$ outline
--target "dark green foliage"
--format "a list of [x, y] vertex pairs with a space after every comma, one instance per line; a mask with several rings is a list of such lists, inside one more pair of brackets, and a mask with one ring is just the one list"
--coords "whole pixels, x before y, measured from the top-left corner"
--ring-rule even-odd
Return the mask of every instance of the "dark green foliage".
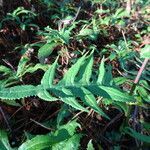
[[[41, 85], [35, 86], [29, 85], [10, 87], [12, 88], [1, 89], [0, 94], [0, 98], [2, 99], [6, 99], [10, 100], [14, 99], [18, 99], [31, 96], [37, 96], [42, 99], [48, 101], [55, 101], [60, 100], [67, 104], [68, 104], [77, 109], [80, 110], [88, 112], [76, 99], [78, 97], [82, 100], [85, 105], [89, 106], [93, 109], [99, 114], [108, 118], [108, 116], [101, 110], [96, 101], [95, 95], [99, 96], [116, 101], [125, 102], [125, 103], [130, 102], [134, 102], [134, 98], [122, 92], [115, 86], [111, 86], [111, 80], [107, 80], [105, 86], [105, 80], [106, 75], [103, 60], [100, 66], [99, 73], [97, 81], [90, 81], [92, 73], [93, 57], [91, 53], [87, 58], [85, 55], [80, 58], [66, 73], [62, 79], [56, 84], [53, 83], [55, 76], [57, 62], [57, 58], [56, 60], [49, 68], [44, 75], [41, 81]], [[78, 75], [79, 72], [79, 77]]]
[[[79, 2], [78, 0], [24, 0], [16, 1], [2, 0], [3, 3], [0, 2], [0, 99], [0, 123], [3, 129], [0, 130], [0, 150], [49, 150], [76, 150], [85, 149], [89, 150], [100, 149], [146, 149], [149, 145], [149, 132], [150, 126], [149, 122], [150, 86], [150, 66], [149, 62], [150, 54], [149, 31], [149, 0], [123, 1], [101, 0], [84, 0]], [[11, 145], [16, 146], [12, 149]]]

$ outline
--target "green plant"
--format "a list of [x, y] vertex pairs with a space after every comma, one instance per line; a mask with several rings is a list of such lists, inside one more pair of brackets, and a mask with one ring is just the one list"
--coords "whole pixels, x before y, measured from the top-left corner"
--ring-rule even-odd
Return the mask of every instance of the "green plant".
[[[6, 21], [15, 21], [18, 25], [19, 23], [20, 28], [23, 30], [27, 29], [25, 28], [29, 26], [31, 27], [32, 26], [39, 27], [36, 25], [31, 23], [31, 19], [33, 19], [36, 15], [35, 13], [29, 10], [24, 9], [24, 7], [19, 7], [11, 13], [8, 13], [6, 17], [0, 22], [0, 28], [1, 28], [3, 23]], [[20, 17], [21, 15], [21, 19]]]
[[27, 73], [33, 73], [40, 69], [41, 70], [46, 71], [48, 69], [48, 65], [46, 64], [42, 64], [38, 63], [35, 65], [31, 63], [29, 63], [31, 59], [31, 53], [33, 53], [33, 49], [32, 48], [28, 48], [22, 55], [18, 64], [16, 74], [15, 73], [16, 78], [22, 79], [21, 78]]
[[22, 2], [21, 7], [15, 8], [20, 5], [17, 0], [11, 7], [15, 9], [7, 10], [0, 23], [0, 95], [0, 121], [2, 124], [0, 131], [0, 149], [5, 150], [35, 150], [49, 149], [56, 150], [65, 150], [72, 149], [76, 150], [85, 149], [89, 150], [100, 149], [146, 149], [149, 145], [149, 133], [150, 127], [149, 123], [150, 85], [149, 46], [149, 9], [147, 0], [138, 1], [86, 0], [82, 1], [66, 0], [39, 0], [33, 1], [30, 0]]
[[[39, 150], [47, 148], [49, 148], [53, 150], [60, 149], [66, 150], [72, 147], [72, 149], [77, 150], [80, 145], [80, 139], [82, 136], [81, 134], [77, 134], [76, 132], [76, 128], [81, 126], [75, 121], [71, 121], [66, 124], [59, 127], [59, 128], [52, 132], [45, 135], [39, 135], [35, 136], [30, 139], [28, 139], [17, 149], [20, 150], [35, 150], [35, 149]], [[8, 140], [7, 134], [3, 131], [1, 129], [0, 134], [0, 145], [2, 150], [16, 150], [16, 148], [11, 148], [11, 147]]]
[[5, 87], [10, 86], [15, 83], [17, 83], [17, 79], [15, 75], [16, 74], [14, 70], [11, 68], [7, 67], [3, 65], [0, 65], [0, 69], [1, 77], [0, 75], [1, 79], [0, 81], [1, 85], [0, 83], [0, 88], [4, 88]]
[[38, 33], [40, 35], [44, 36], [46, 44], [44, 42], [44, 45], [40, 47], [40, 49], [38, 51], [38, 57], [41, 63], [44, 63], [45, 58], [47, 58], [53, 51], [57, 46], [62, 46], [62, 48], [69, 44], [70, 39], [72, 39], [71, 36], [72, 33], [70, 32], [75, 28], [76, 24], [74, 23], [72, 23], [72, 26], [68, 27], [64, 27], [59, 30], [55, 30], [51, 28], [48, 25], [45, 29], [43, 33], [43, 31]]
[[11, 146], [10, 146], [7, 134], [4, 130], [0, 130], [0, 144], [1, 150], [17, 150], [15, 148], [11, 148]]
[[99, 107], [96, 101], [94, 94], [98, 96], [101, 96], [105, 98], [112, 99], [116, 101], [125, 102], [125, 103], [133, 101], [133, 98], [122, 92], [112, 83], [111, 79], [106, 78], [107, 71], [106, 73], [105, 71], [104, 64], [103, 60], [100, 66], [99, 71], [98, 77], [96, 81], [89, 81], [91, 80], [92, 70], [93, 60], [92, 53], [90, 56], [86, 57], [85, 55], [80, 58], [68, 71], [64, 76], [63, 79], [56, 84], [53, 83], [57, 62], [57, 58], [56, 60], [45, 73], [41, 81], [41, 84], [37, 86], [29, 85], [16, 86], [9, 88], [2, 88], [0, 92], [0, 98], [3, 99], [13, 100], [14, 99], [18, 99], [30, 96], [37, 96], [42, 99], [48, 101], [55, 101], [60, 100], [66, 103], [79, 110], [86, 111], [87, 113], [87, 110], [75, 100], [78, 96], [84, 103], [92, 108], [101, 115], [106, 117], [107, 119], [108, 117]]

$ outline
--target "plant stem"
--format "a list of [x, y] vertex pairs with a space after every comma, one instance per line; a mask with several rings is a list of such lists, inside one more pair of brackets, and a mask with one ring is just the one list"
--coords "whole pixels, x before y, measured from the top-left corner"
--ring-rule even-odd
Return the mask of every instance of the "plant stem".
[[138, 83], [142, 73], [145, 68], [147, 64], [149, 59], [147, 58], [145, 58], [144, 62], [143, 62], [141, 67], [140, 70], [139, 70], [137, 75], [134, 81], [135, 85], [136, 84]]
[[[139, 81], [143, 71], [144, 71], [145, 68], [147, 64], [149, 59], [147, 58], [146, 57], [142, 64], [142, 66], [141, 66], [135, 79], [132, 87], [130, 93], [130, 95], [133, 95], [134, 89], [135, 91], [136, 86]], [[128, 111], [127, 116], [127, 120], [126, 120], [128, 123], [130, 116], [131, 112], [133, 107], [131, 106], [130, 105]], [[138, 112], [138, 106], [135, 106], [134, 113], [134, 117], [133, 115], [134, 118], [133, 119], [137, 116]]]

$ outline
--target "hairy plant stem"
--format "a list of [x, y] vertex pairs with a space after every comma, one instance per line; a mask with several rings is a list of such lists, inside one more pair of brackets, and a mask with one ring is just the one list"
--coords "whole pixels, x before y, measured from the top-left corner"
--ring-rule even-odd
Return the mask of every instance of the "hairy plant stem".
[[[143, 71], [144, 71], [145, 68], [147, 64], [149, 59], [147, 58], [146, 57], [142, 64], [142, 66], [141, 66], [135, 79], [132, 87], [130, 93], [130, 95], [133, 95], [134, 89], [135, 91], [136, 86], [139, 81]], [[134, 111], [132, 119], [135, 120], [136, 116], [137, 118], [138, 110], [138, 106], [133, 107], [135, 106], [129, 106], [129, 108], [127, 114], [127, 120], [126, 118], [127, 124], [130, 118], [130, 113], [131, 115], [133, 109], [134, 107]]]

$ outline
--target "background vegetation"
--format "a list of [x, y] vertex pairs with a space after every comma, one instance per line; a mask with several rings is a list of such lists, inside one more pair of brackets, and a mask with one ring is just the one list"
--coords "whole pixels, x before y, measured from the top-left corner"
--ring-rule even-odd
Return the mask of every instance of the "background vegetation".
[[97, 150], [106, 149], [110, 150], [139, 149], [148, 150], [150, 146], [150, 126], [149, 122], [150, 86], [150, 66], [149, 62], [150, 54], [150, 9], [148, 0], [85, 0], [81, 1], [77, 0], [9, 0], [0, 0], [0, 101], [0, 150]]

